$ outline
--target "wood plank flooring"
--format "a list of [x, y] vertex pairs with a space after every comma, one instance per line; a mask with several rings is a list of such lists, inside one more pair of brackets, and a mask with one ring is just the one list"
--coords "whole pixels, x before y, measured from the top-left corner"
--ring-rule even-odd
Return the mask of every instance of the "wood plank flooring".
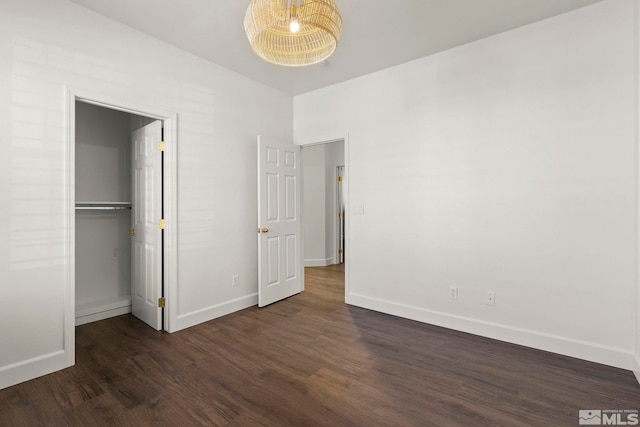
[[0, 426], [306, 426], [578, 426], [578, 409], [640, 409], [640, 387], [630, 372], [440, 328], [345, 305], [343, 273], [339, 266], [306, 269], [306, 292], [262, 309], [252, 308], [172, 334], [156, 332], [128, 315], [76, 327], [76, 363], [74, 367], [0, 391]]

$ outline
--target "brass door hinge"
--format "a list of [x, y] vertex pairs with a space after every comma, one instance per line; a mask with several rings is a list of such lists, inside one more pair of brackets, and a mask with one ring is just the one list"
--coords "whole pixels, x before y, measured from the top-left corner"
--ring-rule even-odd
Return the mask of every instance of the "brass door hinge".
[[342, 182], [343, 178], [342, 176], [339, 176], [338, 179], [339, 182]]
[[342, 212], [339, 212], [338, 214], [338, 218], [341, 219], [342, 219]]
[[158, 299], [158, 307], [161, 308], [165, 308], [166, 301], [164, 297], [162, 297]]
[[163, 152], [164, 150], [165, 152], [165, 143], [164, 141], [160, 141], [157, 143], [158, 149], [158, 150]]
[[158, 222], [158, 228], [162, 230], [164, 230], [166, 224], [164, 219], [160, 219]]

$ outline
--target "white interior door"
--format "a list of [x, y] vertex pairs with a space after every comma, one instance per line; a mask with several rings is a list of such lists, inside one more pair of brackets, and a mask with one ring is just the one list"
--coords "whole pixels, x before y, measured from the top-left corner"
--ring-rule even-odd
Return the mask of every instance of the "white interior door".
[[160, 227], [160, 221], [162, 217], [162, 152], [158, 144], [162, 139], [162, 121], [155, 121], [133, 133], [133, 154], [132, 158], [133, 168], [132, 214], [133, 218], [132, 279], [132, 314], [157, 330], [162, 329], [162, 308], [159, 300], [162, 296], [162, 231]]
[[301, 292], [303, 287], [301, 250], [300, 187], [300, 147], [289, 143], [266, 140], [258, 136], [258, 272], [259, 306], [262, 307]]

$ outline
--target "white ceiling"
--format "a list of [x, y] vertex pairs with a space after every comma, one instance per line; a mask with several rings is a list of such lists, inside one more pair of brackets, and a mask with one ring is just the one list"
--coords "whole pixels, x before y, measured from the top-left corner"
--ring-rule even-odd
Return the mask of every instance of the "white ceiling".
[[152, 36], [265, 84], [293, 95], [303, 93], [373, 72], [483, 38], [597, 2], [602, 0], [335, 0], [343, 18], [343, 32], [336, 53], [324, 64], [298, 68], [281, 67], [264, 62], [253, 53], [244, 33], [243, 20], [249, 0], [70, 0]]

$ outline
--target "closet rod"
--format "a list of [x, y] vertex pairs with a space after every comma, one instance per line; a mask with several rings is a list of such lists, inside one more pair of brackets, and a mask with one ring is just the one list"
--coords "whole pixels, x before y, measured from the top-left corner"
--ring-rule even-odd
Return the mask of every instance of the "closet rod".
[[75, 209], [78, 210], [131, 210], [131, 206], [76, 206]]

